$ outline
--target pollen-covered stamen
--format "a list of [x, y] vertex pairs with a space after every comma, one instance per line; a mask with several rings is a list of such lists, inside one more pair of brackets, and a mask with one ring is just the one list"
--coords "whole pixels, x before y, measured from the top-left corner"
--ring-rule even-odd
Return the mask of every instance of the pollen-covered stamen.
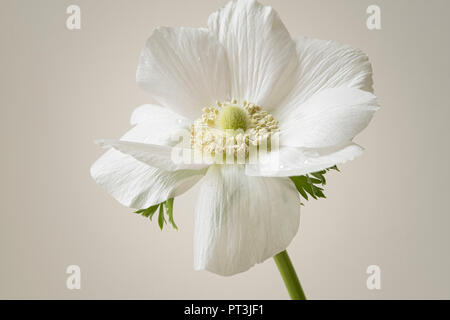
[[208, 156], [214, 157], [218, 154], [225, 154], [225, 158], [230, 155], [234, 157], [239, 157], [247, 159], [249, 155], [249, 148], [254, 147], [259, 148], [263, 142], [265, 146], [270, 148], [270, 139], [274, 133], [279, 131], [279, 127], [278, 123], [271, 114], [265, 111], [260, 106], [244, 101], [239, 105], [236, 100], [222, 103], [217, 101], [216, 106], [208, 107], [202, 109], [203, 113], [200, 119], [196, 120], [191, 128], [191, 144], [197, 150]]

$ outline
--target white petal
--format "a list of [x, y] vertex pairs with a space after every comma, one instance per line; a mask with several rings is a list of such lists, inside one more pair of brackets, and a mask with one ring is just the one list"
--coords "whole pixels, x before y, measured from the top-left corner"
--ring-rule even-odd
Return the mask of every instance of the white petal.
[[123, 136], [121, 140], [134, 142], [147, 143], [161, 145], [167, 145], [172, 146], [178, 144], [180, 139], [188, 140], [190, 136], [189, 126], [191, 122], [190, 120], [167, 109], [156, 105], [144, 105], [135, 109], [132, 115], [130, 123], [137, 124]]
[[[91, 168], [91, 176], [101, 187], [123, 205], [129, 207], [141, 209], [160, 203], [185, 192], [204, 176], [206, 170], [181, 170], [170, 172], [155, 168], [135, 159], [129, 155], [125, 154], [116, 150], [109, 150], [94, 163]], [[120, 140], [135, 142], [144, 142], [165, 145], [170, 145], [172, 142], [170, 135], [174, 131], [183, 129], [183, 124], [174, 123], [170, 124], [171, 119], [167, 118], [164, 113], [158, 112], [154, 112], [151, 121], [144, 121], [127, 132]], [[162, 130], [158, 124], [165, 126], [165, 130]]]
[[297, 190], [292, 182], [287, 178], [246, 177], [243, 166], [233, 165], [229, 166], [210, 166], [201, 186], [195, 217], [194, 252], [194, 269], [199, 270], [205, 269], [221, 275], [231, 275], [245, 271], [254, 265], [263, 261], [286, 249], [297, 232], [299, 224], [300, 202]]
[[331, 148], [315, 149], [311, 149], [291, 147], [281, 147], [279, 151], [270, 153], [258, 163], [246, 165], [246, 174], [252, 176], [281, 177], [297, 176], [326, 169], [338, 164], [341, 164], [354, 159], [363, 153], [363, 148], [356, 144], [350, 142], [343, 145]]
[[[191, 149], [179, 147], [174, 147], [163, 145], [159, 145], [126, 141], [118, 140], [98, 140], [97, 143], [103, 147], [109, 148], [113, 148], [153, 167], [168, 171], [174, 171], [184, 169], [199, 170], [208, 167], [208, 164], [194, 163], [190, 160], [195, 158], [194, 157]], [[183, 152], [186, 154], [189, 161], [184, 161]]]
[[136, 76], [138, 83], [146, 90], [161, 104], [191, 119], [199, 118], [202, 108], [210, 106], [218, 100], [229, 98], [229, 70], [225, 50], [207, 29], [183, 28], [171, 28], [161, 27], [156, 29], [147, 42], [141, 54]]
[[173, 112], [167, 108], [162, 107], [157, 105], [147, 104], [137, 107], [133, 112], [130, 121], [131, 125], [146, 123], [157, 131], [168, 131], [168, 128], [177, 127], [187, 128], [191, 124], [190, 120], [178, 114]]
[[334, 88], [322, 90], [292, 112], [288, 118], [280, 122], [280, 145], [316, 148], [320, 148], [338, 145], [349, 141], [366, 127], [370, 121], [374, 113], [378, 108], [378, 103], [376, 97], [371, 93], [353, 88]]
[[327, 88], [342, 87], [351, 87], [372, 92], [372, 68], [367, 56], [358, 49], [348, 45], [343, 45], [334, 41], [328, 41], [303, 37], [296, 40], [296, 47], [299, 66], [296, 70], [295, 81], [296, 85], [285, 100], [283, 104], [277, 108], [275, 115], [278, 120], [282, 120], [289, 117], [290, 113], [315, 94]]
[[182, 170], [170, 172], [151, 167], [141, 162], [136, 160], [132, 157], [113, 149], [108, 151], [97, 160], [91, 167], [91, 176], [102, 188], [124, 206], [140, 209], [149, 207], [167, 200], [168, 199], [180, 195], [189, 189], [204, 176], [204, 170]]
[[212, 14], [208, 20], [208, 25], [226, 49], [232, 77], [231, 83], [232, 97], [241, 101], [246, 100], [260, 105], [266, 109], [270, 109], [280, 102], [285, 95], [289, 92], [293, 84], [292, 79], [294, 75], [291, 71], [296, 69], [297, 61], [295, 44], [276, 12], [271, 7], [265, 6], [253, 0], [230, 1], [225, 7]]

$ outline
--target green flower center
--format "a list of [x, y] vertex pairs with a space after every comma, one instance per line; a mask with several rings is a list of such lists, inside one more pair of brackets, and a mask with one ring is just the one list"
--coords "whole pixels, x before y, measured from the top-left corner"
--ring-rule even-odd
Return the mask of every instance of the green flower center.
[[220, 127], [224, 130], [232, 129], [233, 130], [237, 130], [241, 129], [245, 131], [249, 125], [249, 120], [248, 113], [244, 109], [237, 105], [232, 104], [224, 106], [219, 115], [217, 121]]

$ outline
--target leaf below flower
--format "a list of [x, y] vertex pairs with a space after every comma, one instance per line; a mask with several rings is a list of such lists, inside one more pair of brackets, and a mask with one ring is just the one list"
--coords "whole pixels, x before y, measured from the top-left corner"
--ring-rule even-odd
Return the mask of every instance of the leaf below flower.
[[293, 176], [289, 178], [292, 180], [301, 196], [306, 200], [309, 200], [309, 196], [315, 199], [322, 198], [327, 198], [323, 192], [324, 189], [320, 186], [324, 186], [326, 183], [325, 175], [328, 171], [333, 170], [340, 172], [336, 165], [335, 166], [316, 172], [304, 175], [298, 176]]
[[[140, 209], [134, 212], [152, 220], [152, 218], [159, 208], [158, 219], [158, 225], [162, 231], [164, 224], [170, 223], [174, 229], [179, 230], [174, 220], [173, 213], [173, 208], [174, 198], [171, 198], [166, 201], [152, 206], [148, 208]], [[165, 215], [167, 215], [168, 219], [165, 219]]]

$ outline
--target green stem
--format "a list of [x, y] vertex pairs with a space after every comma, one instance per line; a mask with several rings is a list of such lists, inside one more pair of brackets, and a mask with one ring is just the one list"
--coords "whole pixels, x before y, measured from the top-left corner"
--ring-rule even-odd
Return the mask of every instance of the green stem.
[[286, 250], [279, 253], [273, 257], [281, 275], [286, 287], [289, 294], [292, 300], [306, 300], [306, 297], [304, 293], [294, 268]]

